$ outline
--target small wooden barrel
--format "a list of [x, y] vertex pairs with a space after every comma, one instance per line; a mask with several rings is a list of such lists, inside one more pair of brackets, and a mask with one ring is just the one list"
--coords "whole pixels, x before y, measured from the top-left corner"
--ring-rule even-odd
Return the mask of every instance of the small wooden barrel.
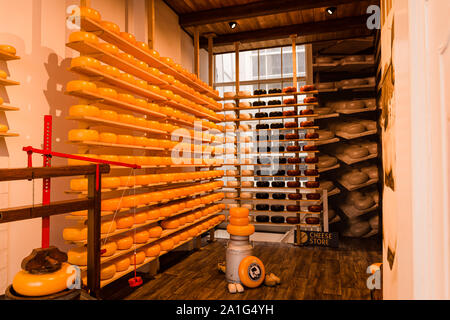
[[81, 290], [79, 289], [73, 289], [69, 290], [69, 289], [50, 295], [34, 297], [30, 297], [21, 295], [15, 292], [11, 284], [6, 290], [5, 293], [5, 300], [79, 300], [81, 292]]

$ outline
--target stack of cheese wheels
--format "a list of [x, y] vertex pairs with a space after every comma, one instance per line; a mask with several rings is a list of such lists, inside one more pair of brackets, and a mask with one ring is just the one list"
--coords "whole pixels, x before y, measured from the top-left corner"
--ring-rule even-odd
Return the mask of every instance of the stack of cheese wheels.
[[249, 236], [255, 232], [254, 225], [249, 224], [249, 209], [241, 207], [234, 207], [230, 209], [230, 214], [229, 223], [227, 227], [228, 233], [235, 236]]

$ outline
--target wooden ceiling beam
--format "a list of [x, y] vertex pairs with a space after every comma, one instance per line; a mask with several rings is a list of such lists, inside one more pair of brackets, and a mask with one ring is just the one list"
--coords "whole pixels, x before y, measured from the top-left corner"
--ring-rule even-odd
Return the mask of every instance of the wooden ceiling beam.
[[[341, 31], [365, 26], [368, 16], [367, 14], [362, 16], [358, 16], [339, 19], [328, 20], [319, 22], [291, 25], [280, 27], [271, 28], [228, 34], [219, 35], [214, 39], [215, 46], [229, 45], [235, 42], [249, 42], [269, 40], [280, 39], [278, 38], [286, 37], [292, 34], [295, 34], [300, 37], [301, 36]], [[207, 45], [207, 40], [203, 37], [200, 44], [203, 49]]]
[[179, 16], [179, 23], [183, 28], [201, 25], [238, 20], [238, 19], [242, 19], [288, 12], [300, 10], [305, 10], [315, 8], [327, 7], [359, 2], [359, 0], [279, 0], [275, 1], [271, 0], [265, 0], [243, 5], [232, 6], [183, 14]]

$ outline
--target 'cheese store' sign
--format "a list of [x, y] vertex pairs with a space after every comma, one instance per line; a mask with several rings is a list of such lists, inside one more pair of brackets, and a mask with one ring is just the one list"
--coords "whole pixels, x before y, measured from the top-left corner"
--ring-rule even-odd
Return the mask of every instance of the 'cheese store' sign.
[[306, 231], [301, 231], [300, 238], [300, 242], [302, 246], [309, 246], [332, 247], [338, 247], [339, 244], [338, 239], [338, 233], [334, 232], [326, 232]]

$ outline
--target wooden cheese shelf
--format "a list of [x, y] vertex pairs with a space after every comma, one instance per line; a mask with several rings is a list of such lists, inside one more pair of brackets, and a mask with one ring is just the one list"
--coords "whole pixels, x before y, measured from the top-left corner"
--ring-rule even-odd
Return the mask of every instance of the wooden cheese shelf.
[[266, 164], [256, 164], [252, 163], [250, 164], [224, 164], [221, 166], [237, 166], [235, 167], [242, 166], [273, 166], [271, 165], [280, 166], [298, 166], [300, 165], [313, 167], [315, 164], [302, 163], [298, 164], [290, 164], [286, 163], [282, 164], [281, 163], [277, 164], [272, 163]]
[[341, 166], [340, 165], [339, 163], [337, 164], [327, 168], [318, 168], [319, 173], [321, 173], [337, 169]]
[[279, 108], [284, 108], [300, 106], [318, 106], [318, 103], [300, 103], [296, 104], [287, 104], [273, 105], [257, 106], [238, 108], [224, 109], [221, 111], [236, 111], [238, 110], [242, 112], [242, 111], [249, 110], [268, 109]]
[[[79, 66], [77, 67], [72, 67], [68, 70], [81, 75], [91, 77], [95, 77], [94, 81], [100, 81], [121, 89], [129, 92], [137, 94], [141, 96], [157, 102], [162, 101], [167, 101], [167, 98], [164, 97], [153, 92], [132, 84], [126, 81], [119, 79], [100, 71], [90, 67]], [[167, 84], [166, 82], [155, 76], [154, 75], [154, 79], [151, 83], [159, 86]]]
[[356, 217], [373, 211], [379, 208], [379, 204], [377, 203], [374, 204], [374, 205], [369, 208], [362, 210], [360, 210], [351, 205], [345, 204], [341, 204], [339, 207], [344, 213], [346, 216], [351, 217]]
[[282, 93], [268, 94], [258, 95], [244, 96], [224, 97], [219, 100], [225, 101], [228, 100], [236, 100], [251, 99], [266, 98], [277, 97], [294, 96], [301, 95], [316, 94], [319, 92], [316, 90], [312, 91], [304, 92], [296, 92]]
[[317, 63], [313, 64], [313, 67], [315, 71], [331, 71], [338, 66], [339, 62], [336, 62], [332, 63]]
[[332, 114], [327, 114], [319, 115], [315, 118], [316, 120], [320, 119], [324, 119], [333, 118], [339, 117], [339, 113], [330, 113]]
[[306, 176], [302, 175], [296, 176], [278, 176], [270, 175], [264, 176], [252, 175], [246, 176], [238, 175], [234, 176], [226, 175], [225, 173], [224, 177], [228, 177], [243, 178], [247, 178], [251, 177], [258, 178], [284, 178], [282, 179], [291, 178], [316, 178], [320, 177], [318, 175], [314, 176]]
[[86, 31], [95, 33], [100, 38], [107, 42], [115, 45], [123, 51], [146, 63], [150, 66], [157, 68], [166, 73], [172, 75], [177, 79], [192, 87], [198, 91], [216, 99], [220, 98], [211, 88], [207, 88], [197, 83], [191, 79], [183, 75], [160, 60], [156, 58], [146, 51], [127, 41], [118, 35], [104, 28], [96, 22], [86, 17], [81, 17], [81, 29]]
[[378, 154], [371, 154], [365, 157], [364, 157], [357, 159], [351, 158], [348, 156], [344, 154], [336, 154], [335, 156], [341, 161], [348, 165], [350, 165], [364, 161], [371, 159], [377, 158], [378, 156]]
[[212, 106], [209, 102], [202, 98], [196, 95], [181, 89], [174, 85], [170, 84], [165, 84], [160, 86], [163, 89], [170, 90], [175, 94], [177, 94], [187, 99], [196, 103], [207, 107], [215, 111], [222, 111], [222, 109], [213, 105]]
[[95, 125], [102, 126], [116, 127], [122, 129], [127, 129], [145, 132], [154, 134], [163, 135], [169, 135], [170, 133], [160, 130], [143, 127], [124, 123], [114, 121], [106, 120], [101, 118], [86, 116], [70, 116], [65, 118], [68, 120], [73, 120], [82, 122], [91, 123]]
[[339, 188], [335, 187], [334, 189], [329, 192], [327, 192], [327, 196], [330, 197], [335, 195], [340, 194], [341, 190]]
[[[267, 155], [276, 156], [279, 154], [314, 154], [320, 152], [316, 150], [314, 151], [288, 151], [278, 152], [273, 151], [259, 152], [241, 153], [234, 153], [234, 155], [260, 155], [262, 154]], [[231, 153], [227, 153], [225, 154], [229, 154]]]
[[[296, 214], [310, 214], [319, 215], [322, 213], [320, 212], [299, 211], [278, 211], [264, 210], [258, 211], [260, 210], [249, 210], [249, 213], [252, 214], [258, 214], [258, 213], [262, 214], [267, 213], [271, 213], [279, 215], [284, 215], [291, 214], [295, 215]], [[229, 209], [224, 209], [227, 210]]]
[[353, 114], [367, 112], [375, 111], [376, 109], [376, 107], [371, 107], [373, 108], [366, 108], [354, 109], [348, 110], [344, 109], [340, 110], [336, 110], [338, 113], [347, 115], [349, 114]]
[[322, 199], [318, 200], [300, 199], [300, 200], [280, 199], [266, 199], [248, 198], [225, 198], [222, 200], [230, 200], [249, 201], [254, 202], [263, 201], [267, 201], [279, 203], [287, 202], [288, 203], [296, 203], [298, 202], [303, 203], [305, 202], [310, 204], [315, 203], [321, 203], [322, 201]]
[[128, 149], [138, 150], [155, 151], [170, 151], [171, 149], [160, 148], [152, 147], [145, 147], [134, 145], [117, 144], [100, 142], [96, 141], [69, 141], [69, 143], [78, 145], [82, 146], [98, 148], [103, 147], [119, 148]]
[[2, 50], [0, 50], [0, 60], [4, 61], [19, 60], [20, 58], [20, 57], [4, 51]]
[[[186, 186], [190, 186], [191, 183], [205, 181], [210, 181], [218, 178], [222, 178], [222, 176], [216, 176], [208, 178], [202, 179], [187, 180], [183, 180], [172, 182], [163, 182], [151, 184], [143, 185], [138, 185], [138, 184], [132, 187], [107, 188], [100, 191], [103, 193], [112, 192], [116, 191], [131, 190], [137, 189], [146, 188], [167, 187], [165, 186], [174, 187], [187, 184], [189, 184]], [[65, 191], [65, 193], [70, 194], [79, 194], [86, 195], [88, 194], [87, 190], [79, 191], [71, 190], [67, 190], [69, 191]]]
[[345, 132], [336, 131], [336, 135], [343, 138], [348, 140], [355, 139], [360, 137], [372, 135], [377, 134], [377, 130], [367, 130], [367, 131], [357, 134], [349, 134]]
[[20, 134], [14, 133], [4, 132], [0, 132], [0, 137], [18, 137], [19, 135]]
[[[169, 251], [161, 251], [158, 257], [146, 257], [146, 258], [142, 264], [136, 266], [137, 269], [155, 260], [161, 256], [168, 253], [181, 246], [189, 242], [196, 237], [189, 237], [189, 238], [183, 241], [181, 241], [176, 245]], [[101, 281], [100, 286], [101, 287], [103, 287], [128, 274], [132, 272], [134, 272], [134, 265], [132, 264], [126, 271], [118, 272], [113, 276], [113, 278]], [[199, 236], [200, 236], [213, 229], [217, 227], [217, 226], [222, 223], [220, 222], [202, 232], [201, 232]]]
[[340, 87], [339, 90], [345, 90], [362, 91], [375, 91], [375, 85], [367, 84], [368, 85], [364, 85], [348, 86]]
[[4, 79], [0, 78], [0, 86], [9, 86], [20, 85], [20, 82], [15, 81], [7, 79]]
[[[168, 165], [145, 165], [141, 166], [141, 168], [136, 170], [145, 169], [150, 169], [169, 168], [206, 168], [221, 167], [221, 165], [213, 164], [210, 165], [206, 164], [172, 164]], [[112, 166], [109, 168], [117, 170], [125, 170], [125, 169], [129, 170], [130, 168], [119, 166]]]
[[19, 111], [20, 109], [16, 107], [8, 106], [4, 105], [0, 105], [0, 111]]
[[335, 143], [340, 141], [340, 139], [335, 137], [335, 138], [323, 140], [320, 140], [314, 143], [314, 145], [319, 146], [328, 144]]
[[315, 130], [320, 128], [318, 126], [314, 126], [312, 127], [305, 127], [287, 128], [269, 129], [260, 129], [250, 130], [253, 131], [257, 132], [260, 131], [278, 131], [295, 130]]
[[329, 71], [336, 72], [353, 72], [353, 73], [368, 69], [375, 68], [375, 66], [374, 62], [359, 61], [357, 62], [347, 62], [343, 61], [345, 62], [340, 62], [336, 67]]
[[218, 118], [203, 112], [199, 110], [194, 109], [191, 107], [182, 104], [172, 100], [170, 100], [163, 103], [166, 105], [172, 107], [176, 109], [184, 111], [200, 117], [203, 117], [211, 121], [216, 122], [222, 121]]
[[[319, 115], [315, 114], [311, 114], [309, 115], [301, 115], [289, 116], [271, 117], [258, 118], [244, 119], [238, 119], [232, 120], [235, 122], [243, 122], [256, 121], [269, 120], [288, 119], [307, 118], [315, 118]], [[230, 122], [232, 121], [227, 121]]]
[[351, 185], [341, 179], [337, 179], [338, 182], [349, 191], [352, 191], [357, 190], [361, 188], [375, 184], [378, 182], [378, 178], [376, 179], [370, 179], [366, 182], [362, 184], [356, 185]]
[[317, 227], [321, 225], [319, 224], [307, 224], [303, 223], [297, 224], [282, 223], [263, 222], [252, 222], [252, 224], [262, 226], [280, 226], [291, 227], [295, 227], [298, 225], [308, 227]]
[[94, 101], [95, 103], [99, 103], [116, 107], [123, 109], [128, 110], [139, 113], [149, 115], [153, 117], [158, 118], [158, 120], [165, 119], [167, 115], [138, 106], [124, 102], [120, 100], [102, 96], [98, 94], [83, 90], [79, 91], [65, 92], [65, 94], [84, 99]]
[[312, 188], [300, 187], [296, 188], [284, 187], [270, 187], [272, 186], [266, 187], [239, 187], [241, 186], [235, 187], [223, 186], [222, 189], [246, 189], [244, 190], [253, 189], [260, 190], [261, 192], [265, 192], [262, 190], [268, 189], [272, 190], [274, 189], [279, 190], [277, 189], [284, 190], [296, 190], [315, 191], [319, 191], [323, 189], [317, 188]]

